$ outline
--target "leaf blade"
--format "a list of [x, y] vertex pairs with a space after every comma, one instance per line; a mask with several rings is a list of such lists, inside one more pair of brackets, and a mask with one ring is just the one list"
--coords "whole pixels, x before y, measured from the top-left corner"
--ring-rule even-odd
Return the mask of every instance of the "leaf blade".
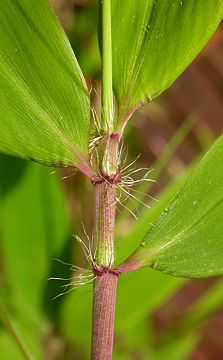
[[185, 185], [165, 210], [153, 227], [149, 231], [140, 246], [130, 258], [126, 260], [126, 264], [139, 262], [142, 265], [148, 265], [157, 270], [177, 276], [192, 278], [199, 278], [219, 275], [223, 274], [223, 260], [222, 255], [223, 245], [222, 241], [223, 225], [222, 219], [223, 209], [223, 196], [222, 192], [223, 176], [223, 165], [222, 161], [223, 149], [223, 134], [214, 144], [205, 156], [187, 181]]
[[1, 83], [0, 96], [0, 121], [1, 125], [0, 136], [0, 151], [8, 154], [30, 159], [49, 165], [77, 165], [88, 153], [88, 144], [90, 120], [90, 112], [89, 97], [83, 76], [65, 34], [47, 2], [43, 0], [36, 2], [24, 0], [7, 0], [0, 3], [0, 15], [1, 19], [0, 26], [1, 41], [0, 52]]
[[121, 131], [132, 112], [145, 102], [149, 101], [157, 96], [170, 86], [180, 75], [199, 53], [210, 39], [219, 24], [223, 14], [223, 0], [214, 1], [208, 0], [204, 4], [201, 0], [197, 1], [171, 0], [131, 0], [127, 2], [119, 0], [112, 1], [113, 76], [114, 91], [117, 103], [117, 111], [116, 115], [117, 129]]

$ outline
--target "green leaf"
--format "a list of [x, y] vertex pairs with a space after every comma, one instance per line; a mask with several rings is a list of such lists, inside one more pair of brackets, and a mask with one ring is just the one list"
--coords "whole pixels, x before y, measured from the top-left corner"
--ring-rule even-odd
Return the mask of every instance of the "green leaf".
[[117, 103], [116, 120], [116, 126], [118, 130], [122, 131], [124, 125], [131, 113], [142, 104], [151, 100], [160, 94], [173, 83], [194, 59], [210, 39], [217, 27], [223, 15], [223, 0], [209, 0], [205, 1], [201, 0], [130, 0], [126, 1], [120, 0], [111, 0], [112, 14], [113, 70], [113, 85]]
[[2, 0], [0, 4], [0, 84], [0, 152], [34, 160], [49, 165], [75, 165], [81, 167], [80, 162], [87, 162], [90, 118], [89, 96], [83, 76], [66, 36], [54, 13], [46, 0], [33, 1], [29, 0]]
[[124, 268], [138, 264], [138, 266], [148, 265], [157, 270], [177, 276], [192, 278], [200, 278], [223, 274], [223, 224], [222, 220], [223, 210], [223, 194], [222, 190], [223, 178], [223, 134], [215, 143], [205, 156], [187, 181], [183, 188], [176, 196], [162, 214], [156, 223], [151, 227], [142, 243], [132, 256], [123, 264]]

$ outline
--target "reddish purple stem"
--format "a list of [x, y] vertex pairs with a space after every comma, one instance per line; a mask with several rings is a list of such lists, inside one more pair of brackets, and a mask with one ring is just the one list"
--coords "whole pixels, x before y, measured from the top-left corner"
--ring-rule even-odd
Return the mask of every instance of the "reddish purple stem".
[[116, 294], [118, 279], [118, 275], [110, 272], [105, 272], [102, 276], [98, 277], [95, 282], [95, 290], [93, 308], [93, 322], [94, 322], [92, 338], [92, 360], [112, 360], [112, 355], [114, 332], [115, 309], [116, 303]]

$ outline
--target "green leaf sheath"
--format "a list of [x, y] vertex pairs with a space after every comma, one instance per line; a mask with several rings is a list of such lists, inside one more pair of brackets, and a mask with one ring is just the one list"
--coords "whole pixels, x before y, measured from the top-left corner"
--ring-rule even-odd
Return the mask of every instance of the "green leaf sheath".
[[34, 160], [43, 164], [60, 166], [73, 165], [77, 166], [87, 161], [90, 119], [90, 110], [89, 97], [84, 78], [65, 34], [55, 15], [46, 0], [1, 0], [0, 5], [0, 134], [0, 152]]
[[131, 113], [143, 103], [149, 101], [159, 95], [171, 85], [194, 59], [210, 39], [217, 27], [223, 15], [223, 0], [145, 0], [111, 0], [112, 24], [113, 84], [116, 100], [116, 129], [122, 131], [124, 125]]
[[142, 243], [132, 256], [124, 262], [124, 268], [133, 265], [145, 266], [147, 265], [157, 270], [177, 276], [192, 278], [200, 278], [223, 274], [223, 168], [223, 134], [215, 143], [202, 160], [199, 165], [187, 181], [185, 185], [182, 189], [170, 203], [158, 220], [150, 229]]

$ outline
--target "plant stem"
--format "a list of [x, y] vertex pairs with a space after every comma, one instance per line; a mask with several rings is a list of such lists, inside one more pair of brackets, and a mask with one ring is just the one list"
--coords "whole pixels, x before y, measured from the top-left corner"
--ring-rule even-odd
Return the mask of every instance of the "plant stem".
[[96, 243], [97, 253], [96, 259], [99, 266], [112, 267], [114, 263], [114, 240], [115, 218], [115, 206], [116, 188], [115, 184], [111, 184], [105, 181], [102, 182], [95, 185], [95, 212], [94, 217], [95, 221], [94, 228], [94, 238]]
[[111, 7], [110, 0], [101, 0], [102, 28], [102, 128], [106, 142], [102, 158], [101, 168], [98, 172], [102, 174], [100, 179], [94, 184], [95, 190], [94, 232], [94, 239], [96, 250], [96, 257], [94, 266], [94, 271], [97, 277], [94, 284], [93, 315], [92, 340], [92, 360], [111, 360], [113, 344], [116, 296], [116, 292], [119, 274], [114, 269], [114, 242], [115, 222], [116, 200], [116, 184], [118, 181], [118, 176], [117, 172], [118, 166], [118, 149], [120, 138], [119, 134], [113, 134], [113, 100], [112, 77], [112, 52], [111, 29]]
[[95, 184], [95, 222], [94, 237], [96, 242], [97, 250], [96, 262], [98, 267], [102, 272], [98, 275], [94, 285], [93, 316], [92, 343], [92, 360], [112, 360], [112, 355], [115, 313], [116, 291], [118, 279], [117, 274], [111, 273], [114, 265], [114, 240], [115, 218], [115, 209], [116, 185], [107, 181], [103, 181]]
[[112, 77], [112, 51], [111, 28], [111, 7], [110, 0], [101, 0], [102, 12], [101, 10], [102, 16], [102, 110], [103, 128], [106, 133], [111, 134], [113, 131], [113, 100]]
[[93, 309], [93, 324], [94, 322], [92, 337], [92, 360], [111, 360], [112, 358], [113, 341], [114, 333], [115, 308], [116, 300], [116, 292], [118, 280], [118, 276], [111, 273], [106, 273], [95, 280], [95, 289]]

